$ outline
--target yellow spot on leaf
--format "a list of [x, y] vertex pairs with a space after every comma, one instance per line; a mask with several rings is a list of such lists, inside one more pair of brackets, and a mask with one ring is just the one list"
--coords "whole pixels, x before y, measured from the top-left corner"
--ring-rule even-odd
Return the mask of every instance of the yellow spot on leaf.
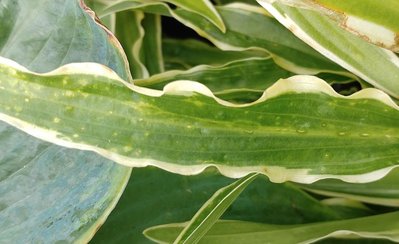
[[134, 149], [130, 146], [124, 146], [123, 149], [124, 152], [129, 152], [133, 150]]
[[67, 91], [63, 94], [67, 97], [74, 97], [75, 96], [74, 92], [70, 91]]
[[18, 106], [14, 106], [14, 110], [17, 112], [21, 112], [22, 111], [22, 107]]

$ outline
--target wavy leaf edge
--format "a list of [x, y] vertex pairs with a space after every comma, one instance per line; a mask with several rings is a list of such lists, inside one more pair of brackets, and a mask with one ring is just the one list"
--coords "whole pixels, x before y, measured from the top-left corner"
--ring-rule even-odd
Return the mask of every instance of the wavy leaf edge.
[[[296, 75], [286, 79], [280, 79], [273, 85], [264, 91], [261, 97], [257, 100], [253, 102], [244, 104], [235, 104], [216, 97], [212, 91], [204, 85], [195, 81], [183, 80], [174, 81], [166, 85], [163, 90], [156, 90], [137, 86], [121, 79], [114, 71], [103, 65], [96, 63], [74, 63], [68, 64], [47, 73], [38, 73], [30, 71], [12, 60], [0, 56], [0, 65], [11, 67], [17, 71], [24, 72], [40, 76], [68, 75], [79, 74], [99, 76], [118, 81], [134, 92], [153, 97], [160, 97], [164, 95], [191, 96], [195, 94], [200, 94], [212, 98], [219, 104], [223, 106], [239, 108], [251, 106], [286, 93], [322, 93], [334, 97], [348, 99], [370, 99], [379, 101], [399, 111], [399, 107], [386, 93], [374, 88], [367, 88], [349, 96], [344, 96], [337, 93], [323, 80], [314, 76], [304, 75]], [[232, 178], [240, 178], [252, 173], [261, 173], [267, 176], [272, 182], [279, 183], [290, 181], [299, 183], [310, 184], [319, 180], [332, 178], [354, 183], [365, 183], [375, 181], [384, 177], [395, 168], [399, 165], [395, 165], [366, 173], [354, 175], [310, 174], [310, 169], [289, 169], [278, 166], [258, 166], [240, 167], [226, 166], [212, 163], [199, 165], [178, 165], [147, 158], [131, 158], [91, 145], [73, 142], [61, 136], [55, 131], [47, 130], [8, 115], [0, 113], [0, 120], [5, 122], [35, 137], [64, 147], [92, 151], [119, 164], [131, 167], [139, 167], [154, 166], [170, 172], [185, 175], [194, 175], [199, 174], [209, 167], [215, 167], [223, 175]]]
[[[344, 229], [333, 231], [325, 235], [313, 238], [299, 243], [304, 244], [314, 243], [330, 238], [344, 238], [342, 239], [349, 238], [369, 238], [377, 240], [387, 240], [395, 242], [397, 241], [395, 238], [387, 236], [380, 235], [376, 235], [376, 234], [372, 232], [362, 231], [356, 231]], [[190, 222], [182, 222], [180, 223], [175, 223], [159, 225], [147, 228], [143, 232], [144, 236], [153, 242], [165, 244], [168, 243], [153, 237], [150, 233], [151, 231], [155, 231], [159, 229], [168, 228], [185, 228]], [[220, 220], [218, 221], [226, 223], [230, 222], [232, 223], [235, 222], [244, 222], [246, 221], [234, 220]], [[315, 224], [316, 223], [311, 223], [307, 225]], [[308, 224], [303, 224], [306, 225]], [[280, 225], [283, 226], [285, 225]]]
[[[369, 77], [365, 74], [360, 71], [351, 64], [341, 58], [330, 50], [326, 48], [316, 41], [298, 25], [295, 21], [290, 18], [287, 14], [281, 13], [273, 6], [273, 2], [277, 2], [277, 0], [257, 0], [257, 2], [276, 18], [279, 22], [310, 46], [316, 50], [329, 59], [355, 74], [377, 88], [384, 90], [391, 93], [391, 95], [396, 97], [399, 95], [392, 92], [387, 89], [381, 84], [377, 81]], [[399, 58], [392, 51], [379, 47], [381, 51], [385, 53], [389, 59], [395, 66], [399, 67]]]
[[[242, 47], [221, 41], [211, 35], [210, 35], [193, 23], [181, 16], [173, 10], [164, 2], [137, 2], [137, 6], [133, 7], [136, 9], [159, 6], [163, 8], [167, 14], [166, 16], [172, 17], [196, 32], [201, 36], [207, 39], [211, 42], [218, 48], [225, 51], [256, 51], [263, 52], [267, 55], [270, 55], [276, 64], [287, 70], [295, 73], [299, 73], [311, 75], [315, 75], [321, 72], [326, 72], [344, 76], [358, 80], [357, 76], [354, 75], [349, 72], [341, 71], [336, 71], [324, 69], [316, 69], [307, 67], [303, 67], [284, 58], [272, 53], [268, 50], [266, 48], [254, 46]], [[274, 18], [266, 9], [260, 6], [256, 6], [245, 3], [234, 2], [221, 6], [224, 8], [234, 10], [234, 9], [243, 10], [253, 13], [264, 15], [270, 18]], [[117, 8], [122, 2], [117, 2], [101, 10], [98, 16], [103, 17], [111, 15], [112, 13], [132, 9], [132, 7], [128, 5]]]

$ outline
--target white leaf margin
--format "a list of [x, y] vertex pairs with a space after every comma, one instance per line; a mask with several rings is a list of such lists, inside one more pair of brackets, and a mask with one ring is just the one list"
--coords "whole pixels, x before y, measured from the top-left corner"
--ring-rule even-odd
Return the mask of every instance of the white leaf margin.
[[[91, 151], [95, 152], [102, 156], [122, 165], [130, 167], [141, 167], [154, 166], [170, 172], [185, 175], [195, 175], [200, 173], [209, 167], [216, 167], [222, 175], [232, 178], [241, 178], [251, 173], [261, 173], [267, 176], [272, 182], [279, 183], [290, 181], [306, 184], [310, 184], [319, 180], [332, 178], [341, 180], [352, 183], [365, 183], [375, 181], [381, 179], [399, 165], [387, 167], [363, 174], [351, 175], [311, 174], [311, 169], [288, 169], [284, 167], [276, 166], [260, 166], [238, 167], [228, 166], [209, 163], [200, 165], [179, 165], [147, 158], [134, 158], [128, 157], [91, 145], [76, 143], [55, 131], [41, 128], [35, 125], [2, 113], [0, 113], [0, 120], [5, 122], [37, 138], [65, 147]], [[257, 100], [253, 102], [245, 104], [235, 104], [216, 97], [209, 88], [200, 83], [187, 80], [180, 80], [172, 82], [166, 85], [162, 91], [137, 86], [121, 79], [114, 71], [107, 67], [96, 63], [71, 63], [54, 70], [47, 73], [37, 73], [29, 71], [24, 67], [13, 61], [4, 57], [0, 57], [0, 66], [8, 66], [18, 71], [26, 72], [31, 74], [43, 76], [83, 74], [87, 75], [100, 76], [118, 81], [134, 92], [153, 97], [160, 97], [164, 95], [170, 95], [191, 96], [195, 94], [201, 94], [212, 98], [221, 105], [229, 107], [248, 107], [262, 102], [268, 99], [287, 93], [324, 93], [333, 97], [348, 99], [370, 99], [379, 101], [399, 111], [399, 107], [386, 93], [374, 88], [368, 88], [360, 91], [350, 96], [344, 96], [337, 93], [324, 81], [314, 76], [302, 75], [298, 75], [285, 79], [281, 79], [264, 91], [263, 95]], [[5, 89], [1, 85], [0, 89]]]

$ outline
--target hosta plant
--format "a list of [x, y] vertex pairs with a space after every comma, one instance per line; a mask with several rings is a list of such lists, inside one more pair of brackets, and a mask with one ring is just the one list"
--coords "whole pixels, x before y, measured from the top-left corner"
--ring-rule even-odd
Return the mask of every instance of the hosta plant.
[[281, 0], [238, 1], [222, 0], [122, 0], [118, 1], [104, 0], [0, 0], [0, 202], [0, 243], [92, 242], [97, 243], [264, 243], [362, 242], [379, 243], [399, 242], [399, 56], [399, 7], [396, 0], [377, 1]]

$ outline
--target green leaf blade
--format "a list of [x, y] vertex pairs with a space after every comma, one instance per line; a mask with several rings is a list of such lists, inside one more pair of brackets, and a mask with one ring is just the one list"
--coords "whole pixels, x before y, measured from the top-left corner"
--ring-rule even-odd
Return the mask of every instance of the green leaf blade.
[[229, 185], [218, 190], [197, 212], [191, 220], [187, 225], [181, 232], [174, 242], [175, 243], [197, 243], [202, 238], [221, 216], [226, 210], [235, 200], [241, 193], [258, 175], [256, 174], [251, 174]]
[[[306, 224], [302, 225], [272, 225], [238, 221], [218, 221], [208, 233], [199, 243], [241, 243], [245, 242], [256, 243], [264, 243], [266, 239], [271, 243], [312, 243], [321, 240], [333, 237], [342, 238], [372, 238], [390, 240], [395, 242], [399, 241], [398, 220], [399, 212], [393, 212], [391, 213], [383, 214], [367, 217], [345, 220]], [[172, 238], [178, 234], [185, 225], [183, 222], [182, 224], [171, 224], [151, 228], [146, 233], [147, 236], [158, 243], [167, 243], [171, 242]], [[385, 223], [392, 223], [388, 225]]]
[[[163, 54], [165, 62], [165, 65], [176, 63], [184, 64], [184, 69], [192, 68], [192, 67], [205, 64], [210, 65], [221, 65], [237, 60], [256, 57], [263, 58], [271, 56], [262, 51], [224, 51], [210, 45], [204, 42], [193, 39], [182, 40], [169, 38], [162, 41], [163, 50]], [[190, 57], [197, 57], [194, 59]], [[172, 70], [171, 68], [166, 70]]]
[[[238, 177], [253, 172], [259, 172], [268, 175], [273, 181], [280, 182], [290, 180], [307, 184], [323, 178], [337, 178], [352, 182], [369, 182], [381, 178], [398, 165], [398, 129], [397, 124], [399, 113], [397, 106], [386, 94], [372, 88], [346, 98], [335, 93], [327, 83], [310, 76], [298, 76], [279, 82], [267, 90], [263, 97], [251, 104], [235, 105], [215, 98], [207, 88], [200, 84], [187, 81], [176, 82], [168, 85], [164, 92], [140, 88], [123, 82], [107, 69], [95, 64], [72, 65], [44, 76], [20, 71], [7, 60], [3, 60], [0, 75], [1, 119], [46, 140], [67, 146], [89, 149], [123, 164], [136, 167], [153, 165], [181, 174], [195, 174], [212, 165], [216, 165], [222, 173], [231, 177]], [[34, 108], [43, 107], [43, 103], [51, 105], [40, 111]]]
[[[199, 175], [185, 176], [174, 174], [154, 167], [134, 168], [131, 177], [124, 193], [112, 213], [91, 242], [96, 243], [153, 243], [144, 237], [142, 232], [146, 229], [156, 225], [179, 222], [189, 220], [204, 203], [219, 189], [235, 181], [219, 174], [215, 168], [209, 168]], [[314, 198], [290, 183], [276, 184], [272, 183], [265, 177], [259, 176], [243, 191], [223, 215], [223, 219], [239, 219], [247, 221], [276, 224], [299, 224], [352, 218], [366, 216], [375, 213], [371, 211], [353, 211], [347, 208], [341, 209], [333, 208]], [[132, 201], [132, 199], [142, 199], [139, 201]], [[159, 199], [162, 199], [162, 205], [159, 204]], [[132, 216], [130, 219], [125, 216]], [[175, 241], [172, 237], [171, 242]]]
[[161, 89], [171, 82], [178, 80], [188, 80], [200, 82], [210, 88], [215, 93], [235, 89], [248, 89], [257, 90], [261, 93], [275, 82], [281, 78], [287, 78], [295, 74], [281, 68], [270, 58], [249, 58], [240, 60], [236, 60], [219, 66], [200, 65], [185, 71], [173, 71], [165, 72], [161, 74], [155, 75], [146, 79], [139, 79], [135, 80], [135, 85], [157, 89]]
[[383, 178], [377, 181], [369, 183], [363, 184], [352, 184], [334, 180], [324, 180], [308, 185], [302, 185], [303, 188], [316, 193], [329, 196], [339, 197], [343, 197], [351, 199], [368, 203], [388, 206], [395, 207], [399, 207], [399, 170], [395, 169]]

